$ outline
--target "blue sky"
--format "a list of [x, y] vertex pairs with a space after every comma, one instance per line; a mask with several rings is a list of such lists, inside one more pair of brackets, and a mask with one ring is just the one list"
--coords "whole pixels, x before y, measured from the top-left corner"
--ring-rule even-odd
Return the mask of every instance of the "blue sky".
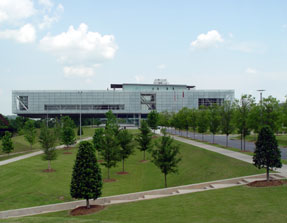
[[80, 1], [32, 0], [0, 0], [0, 113], [11, 114], [11, 90], [66, 89], [107, 89], [111, 83], [152, 83], [155, 78], [166, 78], [171, 83], [194, 85], [199, 89], [234, 89], [237, 98], [242, 94], [252, 94], [258, 98], [257, 89], [266, 89], [264, 96], [272, 95], [282, 101], [285, 100], [287, 77], [287, 1], [255, 1], [234, 0], [186, 1], [150, 0], [140, 1], [116, 0], [103, 1], [89, 0]]

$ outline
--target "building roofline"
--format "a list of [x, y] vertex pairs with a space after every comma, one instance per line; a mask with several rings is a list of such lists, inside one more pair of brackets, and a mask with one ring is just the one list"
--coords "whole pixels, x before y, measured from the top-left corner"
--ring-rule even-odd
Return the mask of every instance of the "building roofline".
[[185, 87], [190, 89], [191, 88], [195, 88], [195, 86], [188, 85], [172, 84], [147, 84], [131, 83], [124, 83], [122, 84], [112, 84], [110, 85], [112, 89], [113, 88], [123, 88], [124, 85], [135, 86], [162, 86], [177, 87]]

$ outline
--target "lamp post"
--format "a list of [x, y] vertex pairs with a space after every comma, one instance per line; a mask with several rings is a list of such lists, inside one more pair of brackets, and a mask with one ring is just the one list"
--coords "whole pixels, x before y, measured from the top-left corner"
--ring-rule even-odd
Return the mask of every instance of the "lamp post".
[[78, 91], [78, 92], [80, 95], [80, 141], [81, 139], [82, 133], [81, 120], [82, 116], [81, 118], [82, 114], [82, 95], [83, 91]]

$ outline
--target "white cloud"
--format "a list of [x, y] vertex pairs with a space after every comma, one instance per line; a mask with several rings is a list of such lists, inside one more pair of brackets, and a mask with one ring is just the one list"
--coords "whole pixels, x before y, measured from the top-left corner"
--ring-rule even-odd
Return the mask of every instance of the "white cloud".
[[257, 70], [252, 68], [247, 68], [245, 71], [246, 73], [251, 74], [256, 74], [257, 72]]
[[197, 39], [195, 40], [190, 43], [190, 47], [193, 49], [200, 48], [205, 48], [214, 47], [218, 46], [218, 44], [223, 42], [224, 41], [220, 34], [217, 30], [210, 30], [212, 31], [208, 31], [207, 34], [202, 34], [198, 35]]
[[38, 0], [38, 3], [43, 6], [48, 10], [52, 10], [51, 9], [53, 6], [54, 5], [53, 2], [52, 2], [49, 0]]
[[93, 67], [77, 66], [66, 66], [63, 68], [64, 76], [68, 78], [73, 77], [85, 77], [85, 78], [94, 76], [95, 74], [94, 68]]
[[26, 24], [19, 29], [13, 29], [8, 30], [0, 31], [0, 39], [12, 39], [18, 42], [23, 43], [27, 43], [34, 42], [36, 38], [36, 32], [34, 26], [30, 24]]
[[161, 64], [156, 67], [161, 70], [162, 70], [166, 68], [166, 65], [165, 64]]
[[18, 21], [24, 19], [28, 18], [33, 15], [34, 15], [36, 11], [33, 4], [33, 1], [29, 0], [0, 0], [0, 22], [5, 22], [5, 23], [9, 22], [9, 23]]
[[143, 75], [135, 75], [134, 77], [137, 83], [139, 83], [143, 82], [144, 78], [145, 79]]
[[58, 17], [57, 16], [51, 17], [47, 15], [44, 15], [43, 20], [43, 22], [39, 24], [39, 28], [41, 29], [48, 28], [54, 23], [58, 21]]
[[118, 47], [115, 42], [115, 39], [113, 35], [101, 35], [100, 33], [88, 31], [88, 26], [83, 23], [76, 29], [72, 26], [69, 27], [68, 31], [55, 36], [48, 35], [40, 40], [40, 48], [44, 50], [52, 53], [56, 55], [59, 61], [63, 63], [69, 63], [94, 61], [98, 61], [115, 58], [114, 57]]

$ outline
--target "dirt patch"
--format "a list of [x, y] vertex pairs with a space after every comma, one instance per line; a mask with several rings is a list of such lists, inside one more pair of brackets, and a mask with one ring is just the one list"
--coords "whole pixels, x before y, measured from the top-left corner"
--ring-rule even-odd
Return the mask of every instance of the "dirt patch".
[[46, 169], [41, 172], [48, 172], [46, 173], [55, 172], [55, 170], [53, 169]]
[[97, 160], [98, 163], [103, 163], [105, 161], [103, 160]]
[[81, 206], [74, 209], [70, 212], [70, 215], [75, 216], [81, 215], [85, 215], [95, 213], [100, 211], [104, 209], [105, 207], [106, 206], [98, 205], [90, 205], [90, 208], [88, 209], [87, 210], [86, 206]]
[[141, 160], [138, 162], [142, 163], [146, 163], [150, 161], [148, 160]]
[[117, 180], [115, 179], [105, 179], [102, 181], [107, 183], [110, 182], [115, 182]]
[[153, 134], [152, 138], [158, 138], [158, 136], [154, 135]]
[[129, 173], [127, 172], [117, 172], [118, 175], [127, 175]]
[[64, 153], [63, 151], [63, 154], [68, 155], [68, 154], [72, 154], [72, 152], [65, 151]]
[[258, 181], [252, 182], [248, 184], [247, 185], [251, 187], [264, 187], [279, 186], [285, 184], [287, 184], [287, 181], [277, 180], [271, 180], [269, 181], [266, 180], [262, 181]]

